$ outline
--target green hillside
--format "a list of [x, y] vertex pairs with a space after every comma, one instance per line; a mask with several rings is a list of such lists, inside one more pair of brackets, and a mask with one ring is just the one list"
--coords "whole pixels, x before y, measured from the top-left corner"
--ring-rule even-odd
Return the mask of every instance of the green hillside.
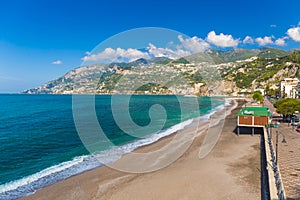
[[[252, 62], [246, 63], [240, 65], [236, 68], [229, 69], [228, 72], [223, 74], [223, 78], [228, 80], [231, 77], [236, 84], [237, 87], [242, 88], [250, 88], [254, 80], [259, 83], [262, 82], [266, 82], [269, 80], [277, 73], [281, 70], [288, 69], [288, 70], [293, 68], [297, 70], [294, 76], [299, 76], [300, 56], [300, 51], [294, 52], [289, 55], [279, 58], [278, 54], [274, 54], [274, 58], [268, 59], [270, 58], [264, 58], [260, 57]], [[273, 51], [282, 55], [280, 51]], [[276, 81], [279, 82], [279, 80]]]
[[[117, 82], [124, 76], [130, 85], [135, 83], [132, 77], [137, 76], [143, 77], [158, 74], [157, 76], [166, 81], [170, 80], [165, 76], [170, 74], [170, 69], [175, 71], [186, 79], [192, 87], [199, 83], [204, 86], [209, 86], [221, 77], [224, 82], [228, 85], [226, 89], [231, 89], [228, 93], [238, 91], [242, 89], [247, 89], [260, 87], [264, 88], [271, 85], [278, 85], [283, 78], [290, 77], [299, 77], [300, 59], [300, 51], [286, 51], [272, 48], [254, 49], [253, 50], [243, 49], [235, 49], [227, 51], [211, 50], [181, 58], [174, 60], [164, 57], [160, 57], [149, 59], [142, 58], [128, 63], [112, 63], [108, 65], [95, 65], [79, 67], [73, 70], [61, 77], [47, 83], [40, 87], [28, 90], [24, 92], [32, 94], [41, 93], [49, 94], [72, 93], [112, 93]], [[142, 94], [144, 90], [148, 92], [155, 91], [156, 94], [169, 92], [155, 83], [151, 83], [138, 89]], [[140, 70], [137, 75], [135, 70]], [[184, 88], [179, 91], [186, 91]], [[218, 75], [217, 71], [221, 72]]]

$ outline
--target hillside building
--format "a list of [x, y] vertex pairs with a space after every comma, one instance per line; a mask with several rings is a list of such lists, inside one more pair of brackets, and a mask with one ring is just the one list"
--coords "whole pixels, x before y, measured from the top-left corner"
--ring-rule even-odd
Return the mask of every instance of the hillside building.
[[280, 86], [280, 96], [283, 97], [292, 98], [296, 98], [298, 95], [298, 87], [299, 79], [297, 78], [285, 78], [285, 79], [281, 81]]

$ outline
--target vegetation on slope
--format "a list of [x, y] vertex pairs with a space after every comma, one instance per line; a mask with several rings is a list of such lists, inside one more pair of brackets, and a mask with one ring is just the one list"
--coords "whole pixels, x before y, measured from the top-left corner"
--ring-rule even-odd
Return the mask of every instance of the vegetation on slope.
[[[65, 75], [55, 80], [49, 82], [38, 88], [32, 89], [24, 92], [31, 93], [62, 93], [65, 91], [85, 93], [83, 92], [92, 93], [96, 87], [97, 91], [103, 93], [110, 93], [114, 88], [116, 84], [124, 74], [130, 74], [134, 67], [137, 68], [151, 66], [158, 66], [160, 73], [164, 73], [165, 68], [162, 66], [167, 65], [175, 67], [179, 74], [186, 78], [191, 85], [198, 83], [202, 83], [208, 85], [212, 84], [215, 80], [220, 78], [218, 73], [211, 73], [217, 68], [221, 74], [222, 79], [228, 83], [227, 86], [233, 89], [229, 92], [237, 91], [237, 88], [244, 89], [255, 87], [261, 87], [265, 88], [267, 93], [274, 95], [278, 94], [275, 88], [270, 89], [271, 86], [278, 85], [283, 78], [290, 77], [299, 77], [300, 59], [300, 51], [294, 51], [288, 52], [277, 49], [265, 48], [256, 50], [236, 49], [227, 51], [211, 50], [175, 60], [163, 57], [159, 57], [150, 59], [141, 59], [128, 63], [113, 63], [104, 66], [100, 65], [88, 66], [78, 68], [71, 71]], [[138, 89], [156, 90], [159, 86], [150, 84]], [[203, 68], [197, 64], [193, 65], [191, 63], [204, 62], [214, 64], [208, 68], [209, 64], [205, 64]], [[214, 65], [217, 63], [226, 63], [221, 65]], [[168, 77], [160, 77], [167, 80]], [[127, 76], [130, 82], [130, 75]]]
[[[228, 69], [228, 73], [222, 75], [225, 79], [232, 76], [235, 82], [237, 87], [242, 88], [250, 88], [254, 80], [259, 83], [261, 82], [265, 82], [271, 79], [279, 70], [288, 69], [292, 69], [294, 66], [297, 70], [295, 76], [299, 76], [300, 58], [300, 52], [294, 52], [289, 55], [279, 58], [267, 59], [269, 58], [259, 58], [251, 62], [241, 64], [235, 68]], [[277, 80], [278, 82], [281, 80]]]

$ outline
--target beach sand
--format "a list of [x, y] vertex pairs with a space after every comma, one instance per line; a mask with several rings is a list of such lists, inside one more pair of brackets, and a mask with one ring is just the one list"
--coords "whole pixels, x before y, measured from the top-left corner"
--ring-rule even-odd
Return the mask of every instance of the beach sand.
[[[127, 173], [112, 169], [106, 166], [95, 169], [72, 177], [49, 186], [38, 191], [34, 194], [22, 199], [34, 199], [59, 199], [63, 200], [72, 199], [120, 199], [124, 200], [145, 199], [210, 199], [227, 199], [248, 200], [260, 199], [260, 135], [243, 135], [237, 136], [234, 132], [236, 125], [236, 114], [240, 107], [240, 105], [226, 117], [222, 132], [216, 145], [210, 153], [204, 158], [200, 160], [198, 156], [200, 147], [208, 131], [198, 131], [191, 145], [180, 158], [168, 166], [153, 172], [145, 173]], [[150, 145], [138, 149], [134, 152], [145, 153], [160, 149], [174, 140], [175, 134]], [[218, 129], [222, 129], [221, 123], [212, 128]], [[125, 161], [131, 161], [128, 157], [124, 156]]]

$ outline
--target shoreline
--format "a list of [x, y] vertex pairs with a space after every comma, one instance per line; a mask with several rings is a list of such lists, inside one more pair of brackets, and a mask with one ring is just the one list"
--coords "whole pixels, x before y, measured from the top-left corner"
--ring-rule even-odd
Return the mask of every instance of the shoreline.
[[[16, 195], [15, 197], [20, 198], [24, 197], [28, 195], [32, 195], [36, 192], [44, 188], [65, 180], [74, 176], [76, 176], [92, 170], [103, 167], [106, 164], [101, 164], [99, 161], [92, 167], [85, 168], [80, 171], [73, 174], [72, 170], [68, 168], [70, 167], [72, 168], [82, 164], [86, 163], [86, 158], [90, 155], [84, 155], [82, 156], [76, 157], [69, 161], [64, 162], [54, 166], [50, 167], [30, 176], [19, 179], [15, 181], [4, 184], [4, 191], [9, 191], [8, 193], [4, 192], [2, 198], [10, 199], [11, 194]], [[125, 144], [120, 147], [122, 147], [125, 145], [134, 146], [133, 150], [129, 152], [134, 151], [139, 152], [141, 148], [145, 148], [155, 143], [168, 138], [174, 137], [178, 131], [180, 131], [189, 127], [196, 123], [206, 124], [208, 120], [211, 115], [219, 110], [228, 106], [229, 100], [224, 104], [222, 104], [212, 109], [210, 112], [198, 117], [190, 119], [174, 125], [158, 133], [153, 134], [148, 137], [142, 142], [142, 140], [133, 141]], [[41, 182], [43, 185], [43, 179], [51, 179], [50, 183], [51, 184], [47, 183], [43, 186], [38, 186]], [[54, 168], [58, 167], [61, 168], [65, 165], [70, 166], [65, 169], [59, 169], [63, 171], [58, 171]], [[17, 190], [26, 192], [25, 196], [19, 193], [19, 195]], [[65, 177], [64, 173], [69, 174], [72, 174]], [[12, 188], [9, 190], [5, 189], [5, 187]], [[35, 184], [32, 188], [31, 184]], [[94, 160], [97, 158], [91, 158]], [[88, 164], [91, 164], [88, 160]], [[52, 172], [54, 176], [52, 178]], [[91, 160], [90, 158], [87, 159]]]
[[[160, 198], [162, 194], [166, 199], [172, 199], [177, 196], [187, 195], [192, 199], [198, 199], [199, 195], [204, 199], [211, 198], [212, 193], [210, 191], [217, 182], [216, 176], [222, 177], [233, 185], [240, 189], [229, 190], [229, 192], [238, 195], [244, 190], [239, 184], [235, 183], [236, 171], [246, 171], [235, 165], [247, 167], [247, 163], [251, 163], [258, 158], [247, 154], [248, 149], [257, 154], [258, 149], [253, 150], [254, 146], [259, 145], [259, 141], [256, 136], [248, 138], [249, 136], [238, 137], [230, 130], [225, 130], [229, 128], [226, 124], [234, 115], [232, 112], [226, 119], [224, 128], [217, 144], [211, 153], [205, 158], [200, 160], [197, 156], [199, 149], [199, 143], [202, 144], [206, 133], [197, 134], [188, 150], [178, 159], [173, 163], [157, 171], [141, 174], [135, 174], [118, 171], [105, 166], [100, 167], [71, 177], [48, 186], [37, 191], [32, 195], [21, 198], [24, 199], [98, 199], [117, 199], [121, 198], [130, 199], [137, 197], [140, 199]], [[223, 156], [227, 150], [233, 148], [226, 144], [225, 152], [223, 148], [220, 149], [220, 142], [227, 142], [229, 136], [237, 142], [239, 138], [246, 141], [238, 147], [242, 147], [246, 144], [247, 148], [242, 151], [247, 159], [237, 159], [237, 155], [233, 156], [229, 159]], [[169, 143], [174, 138], [177, 133], [175, 133], [162, 138], [151, 144], [137, 148], [134, 152], [144, 153], [158, 149]], [[190, 174], [189, 178], [194, 179], [195, 174], [208, 180], [204, 181], [194, 180], [198, 186], [209, 187], [199, 194], [199, 190], [194, 190], [186, 194], [184, 189], [180, 188], [185, 185], [192, 185], [191, 189], [195, 187], [192, 180], [190, 181], [185, 180], [184, 174]], [[260, 186], [259, 182], [259, 175], [251, 176], [256, 170], [250, 169], [251, 173], [247, 172], [246, 178], [254, 179], [258, 178], [251, 187], [257, 188], [255, 194], [252, 194], [252, 199], [256, 199], [258, 190]], [[220, 197], [218, 191], [213, 198], [218, 199], [224, 199]], [[148, 184], [153, 185], [153, 187], [139, 188]], [[199, 169], [195, 168], [194, 163], [199, 163]], [[148, 190], [153, 190], [153, 194], [149, 196]], [[207, 170], [212, 176], [207, 179]], [[231, 134], [224, 136], [224, 131]], [[177, 175], [177, 173], [183, 174], [183, 177]], [[174, 180], [166, 183], [168, 179]], [[175, 193], [170, 190], [171, 188], [176, 191]], [[192, 168], [191, 171], [184, 168]], [[172, 194], [166, 196], [166, 192]], [[254, 168], [259, 167], [255, 161], [256, 165]], [[211, 168], [216, 170], [212, 173]], [[228, 186], [231, 184], [223, 183]], [[239, 191], [238, 194], [233, 191]], [[171, 186], [166, 186], [171, 183]]]

